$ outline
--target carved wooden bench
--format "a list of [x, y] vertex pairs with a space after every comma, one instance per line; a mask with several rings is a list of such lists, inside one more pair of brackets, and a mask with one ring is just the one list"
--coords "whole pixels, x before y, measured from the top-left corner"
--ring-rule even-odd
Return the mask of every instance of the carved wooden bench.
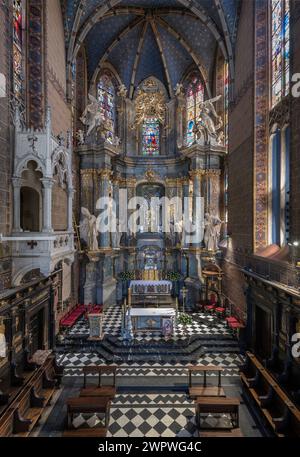
[[245, 391], [250, 397], [258, 408], [262, 416], [269, 425], [277, 437], [296, 436], [300, 436], [300, 411], [281, 388], [277, 382], [266, 369], [252, 353], [247, 352], [247, 357], [245, 365], [241, 369], [240, 376]]

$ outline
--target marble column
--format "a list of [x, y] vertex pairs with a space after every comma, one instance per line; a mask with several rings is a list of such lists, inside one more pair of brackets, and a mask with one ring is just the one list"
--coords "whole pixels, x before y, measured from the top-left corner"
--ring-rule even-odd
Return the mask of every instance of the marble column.
[[43, 188], [42, 187], [43, 201], [43, 221], [42, 232], [51, 232], [53, 231], [52, 226], [52, 195], [53, 179], [51, 178], [42, 178], [41, 181]]
[[[132, 177], [128, 177], [126, 180], [127, 192], [127, 201], [129, 202], [131, 198], [137, 197], [136, 196], [136, 178]], [[136, 232], [132, 234], [131, 235], [128, 231], [129, 239], [128, 241], [134, 239], [136, 236]]]
[[[184, 179], [182, 182], [183, 210], [183, 220], [185, 220], [189, 215], [189, 179]], [[185, 224], [183, 224], [182, 230], [181, 243], [182, 247], [185, 247], [189, 239], [189, 235], [185, 232]]]
[[[87, 208], [93, 215], [95, 212], [94, 189], [94, 181], [96, 170], [92, 169], [84, 169], [82, 170], [81, 171], [81, 202], [80, 206]], [[99, 197], [97, 194], [97, 198]]]
[[12, 177], [13, 193], [13, 232], [18, 232], [22, 231], [20, 224], [21, 199], [20, 198], [20, 190], [22, 186], [22, 179], [20, 178], [14, 177], [13, 179]]
[[[111, 186], [111, 182], [110, 182], [112, 171], [107, 169], [104, 169], [99, 171], [100, 184], [100, 197], [104, 197], [108, 198]], [[100, 249], [106, 249], [111, 247], [111, 235], [109, 231], [107, 231], [103, 233], [100, 232]]]
[[119, 224], [119, 190], [120, 178], [119, 176], [115, 176], [113, 180], [113, 198], [116, 205], [116, 232], [112, 234], [112, 245], [115, 249], [120, 247], [120, 241]]
[[219, 215], [220, 211], [220, 192], [221, 194], [220, 183], [221, 171], [217, 169], [208, 169], [210, 170], [206, 170], [207, 183], [208, 201], [208, 212], [212, 212], [216, 214], [217, 215]]
[[[201, 182], [204, 172], [205, 171], [197, 169], [199, 170], [193, 170], [190, 172], [190, 176], [193, 182], [193, 215], [196, 209], [196, 200], [202, 196], [201, 189]], [[194, 221], [194, 216], [193, 219]]]

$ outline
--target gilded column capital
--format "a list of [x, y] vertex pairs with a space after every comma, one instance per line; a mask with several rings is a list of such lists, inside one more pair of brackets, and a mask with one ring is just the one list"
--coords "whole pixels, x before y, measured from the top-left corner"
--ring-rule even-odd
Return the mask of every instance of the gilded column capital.
[[175, 178], [168, 178], [164, 181], [166, 182], [166, 187], [176, 187], [177, 185], [177, 179]]
[[113, 172], [111, 170], [107, 169], [100, 169], [102, 170], [98, 170], [98, 175], [101, 179], [106, 180], [106, 179], [108, 180], [112, 178], [112, 174]]
[[136, 182], [137, 182], [136, 178], [132, 177], [128, 177], [127, 179], [126, 177], [126, 183], [127, 187], [134, 187], [136, 186]]
[[220, 176], [221, 174], [221, 170], [217, 169], [209, 169], [205, 171], [205, 174], [208, 176]]
[[82, 169], [80, 170], [81, 176], [86, 177], [90, 177], [91, 175], [93, 178], [96, 174], [98, 172], [94, 169]]
[[190, 178], [194, 179], [196, 178], [200, 179], [204, 174], [205, 176], [205, 170], [201, 169], [195, 169], [197, 170], [192, 170], [189, 172]]

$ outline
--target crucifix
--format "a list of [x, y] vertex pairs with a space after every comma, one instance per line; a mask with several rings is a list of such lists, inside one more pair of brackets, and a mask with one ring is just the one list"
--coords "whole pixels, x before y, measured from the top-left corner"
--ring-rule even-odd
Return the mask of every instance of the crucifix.
[[35, 241], [31, 240], [30, 242], [27, 242], [27, 244], [32, 250], [36, 247], [38, 243]]
[[34, 134], [30, 136], [28, 136], [28, 142], [30, 143], [30, 147], [31, 147], [33, 152], [36, 152], [36, 149], [35, 144], [38, 140], [37, 136]]

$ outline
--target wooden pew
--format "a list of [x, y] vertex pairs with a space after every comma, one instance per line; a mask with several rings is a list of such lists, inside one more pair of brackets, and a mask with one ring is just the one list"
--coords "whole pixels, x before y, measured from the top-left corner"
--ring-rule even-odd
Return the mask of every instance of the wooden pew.
[[[195, 398], [204, 396], [208, 396], [210, 397], [215, 396], [226, 397], [224, 390], [221, 386], [221, 375], [223, 368], [219, 366], [188, 366], [189, 388], [189, 394], [190, 398]], [[207, 386], [207, 372], [218, 372], [218, 386]], [[196, 385], [198, 386], [193, 385], [192, 380], [192, 375], [199, 373], [203, 374], [203, 386]]]
[[243, 435], [239, 427], [234, 429], [226, 430], [207, 430], [199, 431], [199, 437], [212, 438], [226, 438], [243, 437]]
[[74, 438], [97, 438], [106, 437], [107, 433], [107, 428], [105, 427], [95, 427], [93, 428], [79, 428], [70, 430], [66, 430], [64, 431], [62, 436], [65, 437]]
[[[112, 400], [116, 394], [116, 374], [117, 366], [91, 366], [89, 367], [83, 367], [84, 379], [84, 385], [80, 392], [80, 397], [108, 397]], [[87, 386], [87, 379], [88, 375], [98, 375], [98, 385]], [[112, 375], [112, 385], [102, 385], [102, 374]]]
[[232, 424], [232, 429], [239, 428], [239, 410], [240, 400], [235, 397], [230, 398], [218, 397], [202, 397], [195, 400], [196, 418], [196, 423], [198, 427], [199, 431], [201, 431], [201, 414], [228, 414], [231, 416]]
[[[107, 433], [107, 429], [109, 424], [109, 420], [110, 408], [111, 402], [109, 397], [78, 397], [74, 398], [67, 399], [67, 430], [64, 430], [63, 437], [105, 437]], [[73, 428], [73, 419], [75, 414], [105, 414], [105, 420], [104, 427], [82, 428]]]
[[247, 352], [247, 357], [245, 365], [241, 368], [240, 377], [245, 391], [258, 407], [263, 417], [273, 431], [278, 437], [295, 436], [300, 436], [300, 411], [281, 388], [277, 382], [268, 371], [251, 352]]
[[39, 420], [42, 414], [44, 409], [49, 403], [57, 386], [57, 380], [54, 368], [54, 356], [49, 356], [45, 362], [35, 370], [19, 391], [13, 400], [3, 412], [0, 416], [0, 437], [7, 436], [27, 437], [31, 432]]

